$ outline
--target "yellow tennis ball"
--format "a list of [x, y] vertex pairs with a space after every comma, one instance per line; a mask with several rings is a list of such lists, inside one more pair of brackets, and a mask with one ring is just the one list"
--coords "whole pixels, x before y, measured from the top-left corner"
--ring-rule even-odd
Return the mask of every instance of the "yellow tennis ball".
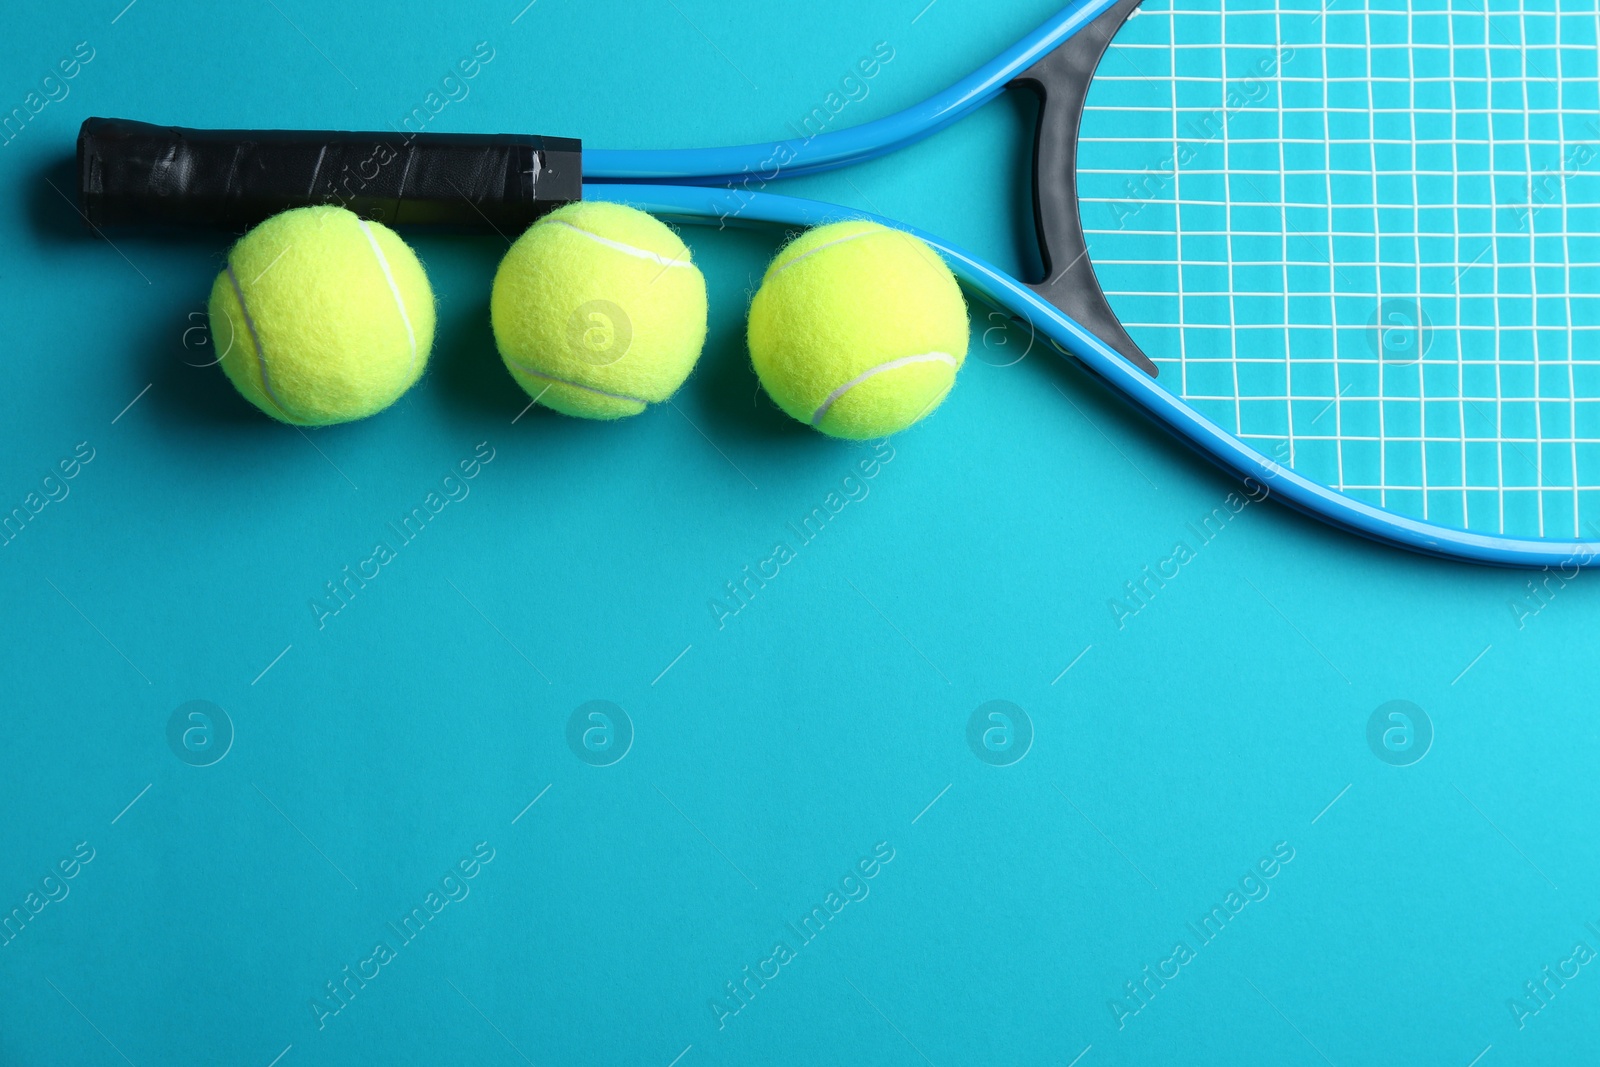
[[224, 371], [242, 395], [270, 416], [295, 425], [327, 425], [366, 417], [387, 408], [413, 385], [426, 367], [436, 322], [434, 297], [422, 264], [406, 243], [391, 230], [336, 206], [291, 209], [260, 223], [235, 244], [212, 289], [209, 305], [211, 333]]
[[966, 305], [954, 276], [941, 258], [926, 243], [909, 234], [866, 221], [851, 221], [815, 228], [785, 246], [771, 262], [751, 306], [747, 336], [752, 360], [764, 389], [787, 414], [830, 435], [852, 440], [891, 435], [917, 422], [944, 400], [965, 357], [970, 337]]
[[570, 204], [542, 218], [519, 238], [505, 256], [494, 279], [490, 305], [496, 344], [511, 375], [537, 402], [565, 414], [596, 419], [614, 419], [642, 412], [648, 404], [667, 400], [688, 377], [704, 345], [707, 326], [706, 284], [687, 247], [670, 228], [643, 211], [605, 201]]

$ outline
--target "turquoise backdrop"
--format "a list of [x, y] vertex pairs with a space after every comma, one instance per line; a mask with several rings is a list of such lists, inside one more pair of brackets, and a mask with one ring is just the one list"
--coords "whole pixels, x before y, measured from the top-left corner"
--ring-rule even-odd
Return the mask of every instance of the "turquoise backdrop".
[[[439, 295], [439, 336], [429, 373], [393, 410], [358, 424], [301, 433], [262, 417], [212, 367], [202, 308], [229, 236], [86, 235], [70, 206], [74, 135], [91, 114], [206, 127], [385, 129], [424, 107], [432, 131], [559, 133], [609, 147], [689, 146], [779, 138], [838, 90], [840, 127], [914, 103], [987, 59], [1052, 12], [1052, 0], [718, 3], [707, 0], [554, 0], [374, 5], [102, 0], [9, 8], [0, 46], [0, 115], [21, 108], [1, 143], [1, 506], [0, 591], [6, 610], [0, 820], [0, 1062], [8, 1064], [938, 1064], [1548, 1064], [1600, 1057], [1600, 850], [1595, 847], [1599, 583], [1437, 562], [1352, 539], [1239, 490], [1071, 366], [975, 305], [970, 361], [938, 414], [892, 441], [845, 445], [793, 424], [760, 394], [743, 343], [743, 314], [778, 232], [686, 230], [711, 292], [711, 339], [676, 402], [609, 426], [532, 411], [494, 353], [486, 305], [502, 239], [411, 235]], [[789, 189], [901, 218], [1027, 272], [1031, 103], [1010, 97], [909, 151]], [[346, 578], [383, 540], [396, 557], [364, 584]], [[893, 55], [862, 90], [842, 81], [874, 50]], [[406, 542], [389, 527], [420, 506], [432, 517]], [[446, 80], [459, 61], [488, 53], [472, 79]]]

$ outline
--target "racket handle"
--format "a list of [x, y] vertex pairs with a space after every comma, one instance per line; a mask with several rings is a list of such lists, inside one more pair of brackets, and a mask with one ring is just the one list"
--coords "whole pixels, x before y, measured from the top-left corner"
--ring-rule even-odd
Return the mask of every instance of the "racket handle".
[[397, 226], [429, 226], [498, 232], [510, 238], [548, 211], [581, 198], [581, 144], [576, 139], [501, 135], [202, 130], [94, 117], [83, 122], [77, 144], [80, 209], [91, 228], [129, 224], [185, 225], [240, 231], [286, 209], [337, 203], [366, 218]]

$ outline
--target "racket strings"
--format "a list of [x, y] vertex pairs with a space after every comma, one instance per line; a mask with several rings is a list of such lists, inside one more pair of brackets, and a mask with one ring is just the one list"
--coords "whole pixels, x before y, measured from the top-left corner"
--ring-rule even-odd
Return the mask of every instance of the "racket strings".
[[1177, 392], [1213, 421], [1302, 473], [1372, 503], [1439, 524], [1524, 536], [1600, 536], [1600, 206], [1600, 11], [1594, 6], [1438, 0], [1344, 8], [1334, 1], [1149, 0], [1116, 37], [1091, 87], [1079, 148], [1080, 211], [1096, 272], [1117, 315]]

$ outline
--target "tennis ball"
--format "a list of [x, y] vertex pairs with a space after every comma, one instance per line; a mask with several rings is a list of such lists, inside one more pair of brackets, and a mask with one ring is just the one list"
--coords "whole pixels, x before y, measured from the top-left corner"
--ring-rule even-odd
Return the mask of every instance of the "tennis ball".
[[707, 298], [704, 277], [691, 261], [689, 250], [671, 229], [645, 212], [605, 201], [569, 204], [542, 218], [519, 238], [505, 256], [494, 279], [490, 307], [496, 344], [511, 375], [537, 402], [567, 415], [612, 420], [642, 412], [648, 404], [667, 400], [688, 377], [704, 345], [707, 327]]
[[857, 440], [889, 435], [911, 426], [938, 405], [951, 388], [968, 348], [969, 328], [965, 302], [952, 272], [927, 244], [912, 235], [871, 222], [850, 221], [815, 228], [785, 246], [771, 262], [751, 306], [747, 336], [752, 360], [763, 387], [784, 412], [832, 436]]
[[257, 225], [235, 244], [212, 288], [209, 304], [210, 329], [223, 369], [240, 393], [268, 415], [294, 425], [326, 425], [359, 419], [383, 410], [405, 393], [424, 371], [435, 331], [435, 298], [420, 260], [399, 236], [380, 223], [366, 221], [338, 206], [318, 206], [288, 210]]

